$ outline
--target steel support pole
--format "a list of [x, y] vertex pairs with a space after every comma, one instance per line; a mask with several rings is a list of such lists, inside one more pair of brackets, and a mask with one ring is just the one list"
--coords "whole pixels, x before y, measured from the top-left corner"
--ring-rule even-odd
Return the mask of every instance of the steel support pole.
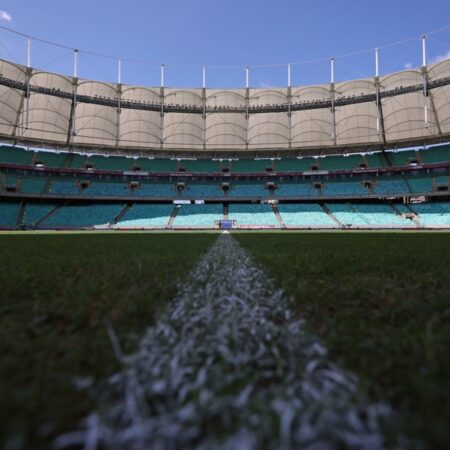
[[164, 74], [165, 76], [164, 69], [165, 68], [164, 64], [161, 64], [160, 69], [160, 87], [163, 88], [164, 86]]
[[287, 67], [287, 73], [288, 87], [291, 87], [291, 64], [289, 63]]
[[248, 88], [249, 88], [249, 67], [247, 67], [249, 66], [245, 67], [245, 87]]
[[165, 115], [164, 108], [164, 101], [165, 97], [164, 86], [165, 82], [164, 78], [165, 72], [164, 70], [165, 68], [164, 64], [161, 64], [160, 69], [160, 102], [161, 106], [160, 111], [160, 147], [163, 148], [164, 146], [164, 113]]
[[29, 123], [29, 104], [30, 90], [30, 86], [29, 82], [31, 73], [31, 69], [32, 47], [32, 41], [29, 37], [27, 40], [27, 67], [28, 71], [27, 82], [26, 91], [25, 112], [25, 129], [28, 129]]
[[426, 39], [426, 35], [422, 35], [422, 68], [424, 83], [423, 81], [424, 88], [423, 92], [424, 98], [424, 127], [428, 127], [429, 123], [428, 122], [428, 103], [427, 70], [427, 56]]
[[380, 132], [380, 118], [379, 99], [380, 101], [379, 94], [379, 50], [377, 47], [375, 50], [375, 74], [376, 96], [377, 119], [376, 125], [377, 133], [378, 135]]
[[117, 118], [116, 129], [117, 127], [116, 136], [116, 147], [118, 147], [119, 146], [121, 130], [120, 127], [121, 102], [121, 95], [122, 73], [122, 63], [121, 59], [118, 59], [117, 62], [118, 76], [117, 91]]
[[330, 57], [330, 71], [331, 71], [330, 75], [331, 75], [330, 79], [331, 83], [330, 87], [331, 101], [332, 125], [332, 131], [331, 135], [332, 139], [336, 139], [336, 131], [335, 110], [335, 98], [334, 91], [335, 73], [334, 69], [335, 59], [333, 56], [331, 59]]
[[332, 85], [333, 84], [335, 80], [335, 73], [334, 71], [335, 59], [333, 56], [330, 60], [331, 79], [331, 81]]
[[69, 134], [75, 135], [76, 133], [76, 113], [77, 91], [77, 86], [78, 80], [77, 82], [78, 74], [78, 50], [74, 48], [73, 61], [73, 101], [72, 122], [72, 126], [71, 133]]
[[121, 84], [122, 82], [122, 62], [119, 58], [118, 60], [118, 84]]

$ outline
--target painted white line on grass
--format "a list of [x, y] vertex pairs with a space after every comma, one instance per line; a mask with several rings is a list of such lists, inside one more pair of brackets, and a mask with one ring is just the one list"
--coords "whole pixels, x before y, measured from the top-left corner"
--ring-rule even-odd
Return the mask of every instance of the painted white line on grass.
[[[386, 446], [381, 424], [392, 420], [390, 408], [383, 404], [370, 404], [359, 392], [356, 377], [340, 369], [328, 359], [326, 350], [317, 338], [304, 331], [302, 322], [295, 319], [290, 311], [289, 302], [280, 290], [275, 289], [264, 273], [231, 235], [222, 233], [181, 287], [170, 308], [144, 336], [136, 353], [126, 359], [124, 371], [112, 377], [97, 410], [86, 419], [83, 430], [61, 436], [56, 442], [58, 449], [77, 445], [90, 450], [103, 448], [114, 449], [257, 449], [261, 448], [280, 449], [298, 448], [319, 449], [378, 449]], [[411, 443], [400, 436], [394, 436], [393, 447], [408, 448]]]

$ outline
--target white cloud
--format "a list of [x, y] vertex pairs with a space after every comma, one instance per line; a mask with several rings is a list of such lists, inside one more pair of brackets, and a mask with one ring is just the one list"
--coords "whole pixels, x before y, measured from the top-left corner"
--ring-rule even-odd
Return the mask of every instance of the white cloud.
[[407, 69], [408, 69], [412, 68], [412, 64], [411, 62], [407, 62], [404, 64], [404, 68]]
[[450, 50], [443, 54], [436, 57], [431, 60], [431, 63], [437, 63], [443, 61], [447, 59], [450, 59]]
[[262, 88], [268, 89], [271, 88], [275, 87], [274, 86], [268, 83], [261, 81], [260, 80], [259, 85]]
[[12, 22], [12, 17], [7, 11], [1, 10], [0, 11], [0, 21], [9, 23]]

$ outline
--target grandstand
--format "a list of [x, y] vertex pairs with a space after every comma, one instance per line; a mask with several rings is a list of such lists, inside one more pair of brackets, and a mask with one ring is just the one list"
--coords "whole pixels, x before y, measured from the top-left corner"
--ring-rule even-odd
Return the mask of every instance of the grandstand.
[[[181, 90], [161, 86], [158, 96], [155, 89], [99, 82], [54, 74], [2, 60], [0, 64], [0, 138], [4, 143], [0, 148], [0, 227], [6, 229], [204, 229], [220, 227], [223, 219], [230, 220], [234, 228], [273, 229], [391, 229], [449, 228], [448, 212], [450, 165], [450, 117], [445, 101], [450, 92], [450, 60], [376, 78], [317, 86], [270, 89], [253, 88], [216, 90], [210, 88]], [[312, 98], [310, 92], [322, 92], [320, 97]]]
[[[449, 200], [450, 145], [444, 144], [415, 150], [387, 151], [350, 156], [327, 156], [320, 158], [320, 166], [328, 170], [311, 170], [310, 161], [304, 164], [305, 159], [271, 159], [271, 172], [261, 172], [268, 162], [249, 158], [237, 160], [222, 173], [217, 161], [210, 159], [195, 160], [141, 159], [139, 170], [130, 170], [132, 159], [116, 156], [107, 157], [68, 152], [30, 151], [20, 147], [2, 146], [0, 150], [1, 228], [9, 229], [131, 228], [195, 229], [219, 227], [223, 218], [231, 220], [235, 228], [283, 229], [288, 228], [310, 229], [449, 228], [450, 222], [446, 205]], [[180, 171], [160, 172], [163, 168], [184, 169]], [[370, 162], [364, 168], [359, 164], [362, 160]], [[390, 161], [390, 165], [384, 165], [382, 161]], [[90, 160], [93, 165], [81, 163]], [[111, 160], [108, 164], [100, 159]]]

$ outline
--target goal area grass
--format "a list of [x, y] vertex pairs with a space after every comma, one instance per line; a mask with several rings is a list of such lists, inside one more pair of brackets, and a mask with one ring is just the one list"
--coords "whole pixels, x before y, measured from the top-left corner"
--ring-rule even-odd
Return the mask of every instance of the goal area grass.
[[[81, 418], [92, 410], [108, 376], [121, 369], [107, 331], [113, 329], [124, 352], [132, 352], [146, 328], [157, 320], [159, 314], [176, 294], [179, 284], [189, 279], [189, 273], [217, 237], [215, 233], [48, 233], [0, 235], [0, 348], [1, 446], [20, 440], [22, 448], [47, 449], [58, 434], [76, 428]], [[450, 344], [450, 233], [311, 233], [237, 233], [233, 235], [292, 300], [292, 307], [310, 331], [320, 337], [330, 352], [331, 359], [355, 373], [372, 399], [386, 399], [399, 414], [400, 426], [409, 435], [424, 441], [429, 448], [446, 448], [450, 441], [450, 365], [448, 355]]]

